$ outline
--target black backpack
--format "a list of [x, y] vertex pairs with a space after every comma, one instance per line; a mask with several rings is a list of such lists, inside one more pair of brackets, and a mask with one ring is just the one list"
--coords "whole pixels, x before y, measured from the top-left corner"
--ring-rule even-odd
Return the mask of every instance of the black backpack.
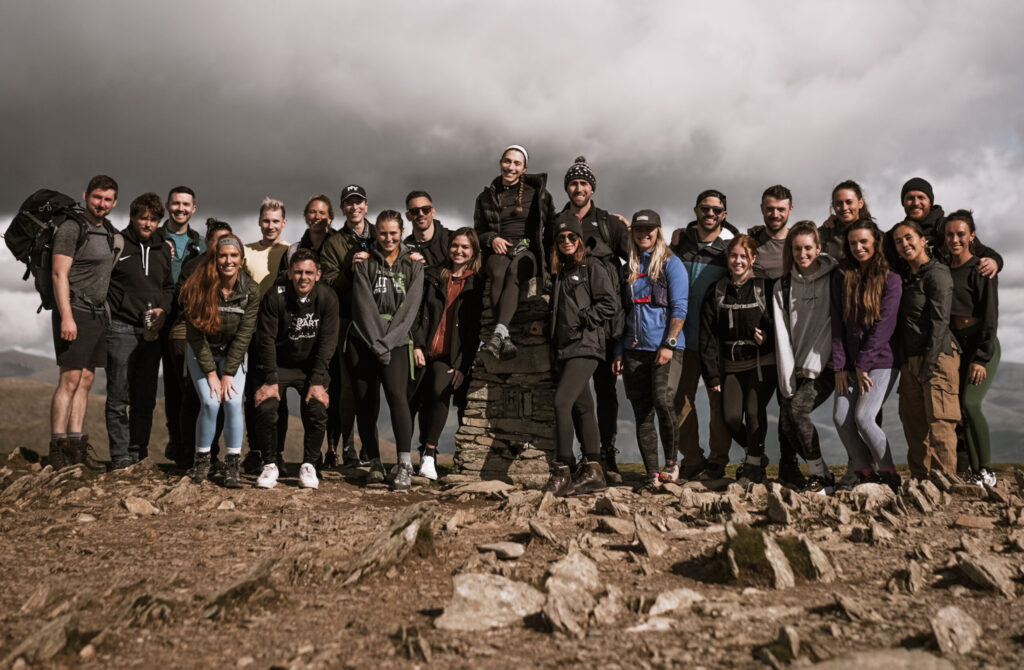
[[[80, 231], [76, 250], [81, 248], [86, 241], [89, 222], [82, 207], [71, 197], [51, 189], [41, 189], [30, 196], [24, 201], [4, 234], [5, 243], [16, 259], [26, 265], [23, 281], [33, 276], [36, 291], [40, 294], [41, 304], [36, 313], [44, 309], [51, 310], [55, 307], [52, 283], [52, 242], [56, 230], [70, 218], [78, 223]], [[105, 222], [112, 252], [116, 246], [115, 238], [120, 236]]]

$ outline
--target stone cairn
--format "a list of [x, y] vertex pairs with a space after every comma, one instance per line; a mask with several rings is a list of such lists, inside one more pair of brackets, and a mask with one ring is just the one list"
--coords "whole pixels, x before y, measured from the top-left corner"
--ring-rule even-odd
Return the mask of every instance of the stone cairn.
[[[547, 481], [549, 470], [548, 463], [555, 451], [554, 385], [551, 371], [550, 346], [546, 333], [549, 316], [549, 301], [546, 295], [537, 295], [536, 280], [531, 280], [520, 301], [517, 311], [509, 327], [512, 340], [517, 346], [517, 354], [513, 359], [502, 361], [482, 352], [476, 356], [469, 385], [464, 420], [455, 437], [454, 469], [447, 481], [457, 483], [484, 480], [500, 480], [522, 485], [528, 488], [540, 488]], [[485, 340], [493, 331], [495, 317], [489, 305], [489, 287], [485, 292], [480, 339]]]

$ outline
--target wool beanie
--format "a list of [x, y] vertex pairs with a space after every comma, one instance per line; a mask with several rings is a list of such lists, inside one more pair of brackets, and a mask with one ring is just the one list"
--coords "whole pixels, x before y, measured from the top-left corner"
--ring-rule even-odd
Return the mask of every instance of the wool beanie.
[[584, 156], [578, 156], [575, 160], [573, 165], [566, 171], [563, 188], [567, 188], [569, 183], [574, 180], [581, 179], [590, 183], [594, 191], [596, 191], [596, 177], [590, 166], [588, 165]]
[[915, 177], [907, 181], [903, 186], [901, 190], [901, 201], [905, 198], [906, 194], [911, 191], [919, 191], [924, 193], [928, 198], [930, 203], [934, 204], [934, 198], [932, 186], [927, 180], [919, 177]]
[[558, 235], [565, 232], [572, 232], [582, 239], [583, 235], [582, 222], [569, 210], [563, 212], [556, 218], [555, 225], [555, 235], [556, 241]]

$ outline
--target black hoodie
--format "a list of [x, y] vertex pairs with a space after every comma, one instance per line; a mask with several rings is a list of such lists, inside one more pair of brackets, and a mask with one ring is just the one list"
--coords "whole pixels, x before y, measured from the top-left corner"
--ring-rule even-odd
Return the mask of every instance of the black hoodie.
[[453, 233], [441, 225], [440, 220], [434, 219], [433, 224], [433, 234], [430, 240], [422, 243], [416, 240], [414, 232], [404, 239], [405, 246], [411, 251], [419, 252], [424, 257], [427, 267], [439, 267], [443, 266], [448, 256], [450, 243]]
[[258, 359], [257, 366], [265, 383], [278, 383], [278, 369], [301, 369], [306, 375], [310, 385], [326, 386], [329, 381], [328, 365], [336, 350], [339, 330], [339, 314], [337, 297], [332, 289], [318, 282], [305, 299], [300, 299], [291, 283], [272, 287], [263, 298], [260, 305], [257, 328]]
[[174, 283], [172, 277], [172, 262], [170, 250], [162, 237], [154, 233], [147, 241], [140, 240], [133, 226], [129, 224], [122, 232], [124, 248], [114, 264], [107, 295], [107, 299], [112, 319], [142, 328], [147, 301], [155, 308], [162, 308], [168, 317], [174, 293]]

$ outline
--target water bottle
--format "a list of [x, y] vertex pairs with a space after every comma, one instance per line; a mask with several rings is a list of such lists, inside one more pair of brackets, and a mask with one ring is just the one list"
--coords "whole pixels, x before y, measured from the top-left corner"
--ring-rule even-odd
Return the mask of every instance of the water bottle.
[[144, 331], [143, 336], [145, 341], [152, 342], [157, 340], [159, 336], [159, 332], [155, 327], [155, 315], [153, 311], [154, 308], [152, 302], [147, 301], [146, 306], [146, 310], [144, 314]]

